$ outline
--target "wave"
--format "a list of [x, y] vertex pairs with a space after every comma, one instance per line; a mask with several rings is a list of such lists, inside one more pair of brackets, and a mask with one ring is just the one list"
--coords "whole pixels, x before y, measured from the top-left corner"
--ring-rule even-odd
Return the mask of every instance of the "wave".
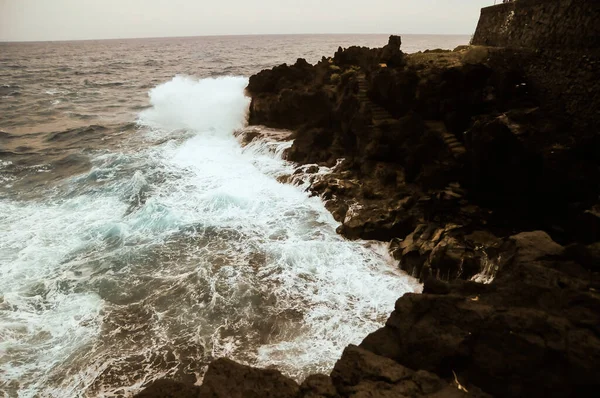
[[104, 126], [96, 125], [85, 126], [85, 127], [69, 129], [64, 131], [48, 133], [45, 140], [48, 142], [62, 142], [71, 140], [75, 139], [88, 138], [92, 135], [96, 135], [100, 133], [104, 133], [108, 129]]
[[232, 131], [243, 126], [250, 99], [244, 95], [244, 90], [247, 84], [247, 79], [242, 77], [223, 77], [199, 80], [183, 76], [178, 76], [169, 82], [158, 86], [150, 91], [150, 102], [153, 107], [140, 113], [139, 124], [154, 129], [161, 129], [170, 131], [182, 129], [188, 129], [198, 132], [206, 133], [210, 132], [230, 136]]
[[66, 180], [63, 191], [41, 202], [2, 202], [0, 216], [0, 289], [5, 292], [0, 317], [0, 338], [13, 354], [0, 358], [0, 379], [21, 389], [23, 396], [48, 395], [70, 397], [85, 391], [92, 397], [117, 391], [134, 392], [142, 384], [160, 376], [200, 375], [211, 357], [224, 356], [261, 366], [275, 366], [299, 380], [311, 372], [328, 372], [346, 345], [357, 342], [384, 322], [399, 294], [418, 289], [417, 283], [392, 266], [383, 245], [342, 239], [335, 231], [337, 224], [320, 200], [295, 186], [280, 184], [276, 177], [293, 174], [295, 167], [280, 157], [289, 142], [278, 143], [255, 140], [243, 149], [232, 133], [245, 124], [249, 100], [243, 93], [248, 80], [237, 76], [201, 80], [179, 76], [149, 91], [151, 107], [138, 115], [139, 132], [131, 139], [132, 148], [94, 154], [89, 171]]

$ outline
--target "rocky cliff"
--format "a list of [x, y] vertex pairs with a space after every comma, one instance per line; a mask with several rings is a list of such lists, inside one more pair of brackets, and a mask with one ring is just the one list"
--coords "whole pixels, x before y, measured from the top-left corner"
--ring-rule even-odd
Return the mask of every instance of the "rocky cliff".
[[[571, 118], [564, 97], [547, 96], [537, 63], [529, 51], [479, 46], [406, 55], [400, 50], [401, 38], [392, 36], [385, 48], [344, 48], [313, 66], [303, 60], [263, 71], [249, 79], [250, 123], [295, 130], [295, 141], [286, 156], [299, 164], [323, 164], [334, 168], [330, 175], [313, 175], [304, 167], [313, 193], [322, 197], [340, 224], [339, 232], [350, 239], [374, 239], [388, 242], [399, 267], [424, 281], [424, 293], [401, 296], [385, 326], [366, 338], [359, 347], [348, 347], [330, 375], [311, 376], [300, 386], [273, 370], [253, 369], [224, 360], [213, 362], [201, 387], [160, 380], [139, 396], [226, 397], [343, 397], [574, 396], [584, 396], [600, 386], [600, 202], [600, 149], [597, 130], [598, 114], [590, 111]], [[547, 79], [563, 71], [547, 71]]]

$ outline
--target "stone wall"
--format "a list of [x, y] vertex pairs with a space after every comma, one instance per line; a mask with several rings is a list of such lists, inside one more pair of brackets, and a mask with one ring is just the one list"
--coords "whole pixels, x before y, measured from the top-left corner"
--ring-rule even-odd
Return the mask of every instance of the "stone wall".
[[473, 45], [480, 45], [500, 47], [537, 49], [583, 49], [600, 47], [600, 0], [516, 0], [512, 2], [488, 7], [482, 9], [480, 19], [473, 40]]
[[600, 73], [600, 49], [575, 50], [543, 49], [487, 48], [488, 63], [498, 68], [504, 67], [508, 70], [516, 70], [521, 74], [531, 90], [535, 92], [541, 103], [548, 107], [553, 108], [557, 115], [564, 115], [571, 128], [569, 133], [580, 137], [584, 135], [590, 137], [590, 150], [595, 149], [600, 160], [600, 81], [597, 77]]

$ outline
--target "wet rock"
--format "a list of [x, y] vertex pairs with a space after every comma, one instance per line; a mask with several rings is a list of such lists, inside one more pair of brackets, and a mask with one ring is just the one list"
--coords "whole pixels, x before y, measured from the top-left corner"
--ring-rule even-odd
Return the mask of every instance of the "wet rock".
[[230, 360], [222, 358], [212, 362], [204, 378], [203, 383], [199, 390], [199, 397], [204, 398], [295, 398], [299, 391], [299, 386], [292, 380], [282, 375], [279, 371], [263, 369], [258, 369], [236, 363]]
[[307, 377], [300, 387], [300, 396], [303, 398], [335, 398], [340, 397], [330, 377], [323, 375], [312, 375]]
[[359, 212], [347, 213], [346, 217], [342, 225], [338, 228], [338, 232], [349, 239], [360, 239], [388, 241], [395, 237], [404, 237], [414, 229], [414, 220], [412, 216], [400, 213], [394, 209], [389, 209], [373, 207], [369, 209], [363, 209]]
[[286, 153], [287, 159], [291, 161], [305, 161], [310, 159], [310, 162], [325, 163], [331, 158], [331, 154], [329, 150], [334, 138], [334, 134], [330, 129], [320, 128], [313, 128], [305, 131], [297, 137], [292, 147]]
[[192, 384], [188, 384], [171, 380], [164, 379], [160, 379], [151, 384], [135, 396], [137, 398], [200, 398], [200, 387]]
[[344, 351], [341, 358], [336, 364], [331, 375], [333, 382], [341, 396], [348, 397], [429, 397], [488, 396], [482, 393], [478, 388], [473, 388], [474, 393], [463, 393], [459, 391], [456, 385], [452, 385], [429, 372], [421, 370], [416, 372], [403, 366], [396, 362], [350, 344]]
[[510, 264], [500, 269], [497, 277], [489, 286], [471, 282], [455, 281], [449, 284], [449, 292], [430, 284], [428, 294], [408, 294], [398, 300], [394, 311], [384, 327], [366, 338], [360, 346], [408, 366], [450, 377], [453, 373], [460, 374], [461, 380], [485, 387], [486, 392], [500, 396], [577, 396], [590, 387], [597, 388], [600, 372], [595, 365], [600, 359], [600, 339], [595, 330], [600, 323], [600, 298], [591, 292], [590, 274], [583, 272], [563, 272], [566, 262], [560, 258], [563, 252], [562, 247], [549, 239], [547, 234], [538, 231], [511, 237], [514, 253]]
[[429, 294], [444, 295], [450, 293], [450, 287], [448, 283], [433, 277], [429, 277], [424, 283], [423, 292], [425, 294]]
[[448, 224], [441, 226], [435, 223], [421, 224], [401, 242], [393, 242], [390, 247], [393, 256], [399, 260], [399, 266], [408, 273], [424, 281], [432, 277], [438, 279], [449, 281], [459, 278], [468, 280], [480, 273], [487, 272], [487, 277], [492, 278], [497, 270], [505, 261], [498, 258], [498, 254], [503, 241], [489, 232], [476, 230], [470, 233], [471, 228], [455, 224]]
[[564, 252], [564, 248], [552, 240], [548, 234], [542, 231], [535, 231], [531, 232], [525, 232], [512, 236], [511, 239], [515, 242], [517, 250], [516, 261], [527, 262], [534, 261], [545, 257], [558, 256]]
[[328, 175], [315, 178], [310, 191], [326, 200], [326, 206], [342, 224], [337, 230], [347, 237], [391, 241], [390, 248], [400, 267], [425, 283], [423, 295], [408, 294], [398, 300], [387, 325], [366, 338], [360, 348], [348, 347], [331, 376], [309, 378], [301, 387], [301, 395], [369, 397], [406, 396], [454, 396], [481, 393], [473, 384], [497, 396], [577, 396], [598, 388], [600, 289], [598, 236], [599, 140], [591, 136], [598, 118], [562, 111], [575, 103], [591, 108], [580, 100], [560, 103], [539, 86], [541, 69], [527, 64], [546, 65], [525, 51], [469, 47], [407, 55], [400, 52], [401, 38], [392, 37], [383, 49], [352, 47], [338, 50], [332, 60], [325, 58], [313, 68], [300, 61], [297, 65], [264, 72], [248, 87], [253, 97], [251, 121], [296, 129], [296, 139], [288, 154], [289, 160], [333, 166], [340, 157], [346, 159]]

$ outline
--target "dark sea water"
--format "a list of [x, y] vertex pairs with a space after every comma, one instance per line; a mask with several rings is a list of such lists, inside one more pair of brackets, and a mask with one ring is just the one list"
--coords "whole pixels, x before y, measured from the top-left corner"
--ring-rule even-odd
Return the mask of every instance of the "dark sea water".
[[[383, 46], [387, 35], [316, 35], [176, 38], [42, 43], [0, 43], [0, 394], [9, 397], [62, 397], [129, 396], [157, 377], [190, 378], [201, 375], [209, 360], [222, 356], [259, 366], [275, 366], [298, 380], [313, 372], [328, 372], [346, 345], [357, 342], [384, 323], [398, 296], [420, 288], [414, 280], [394, 268], [383, 244], [346, 241], [334, 233], [337, 225], [318, 198], [311, 198], [301, 187], [279, 184], [276, 177], [295, 172], [293, 166], [280, 158], [291, 142], [255, 142], [242, 149], [232, 132], [244, 127], [249, 100], [244, 93], [248, 75], [302, 57], [312, 63], [348, 45]], [[468, 42], [468, 36], [414, 36], [403, 36], [405, 53], [432, 48], [451, 48]]]

